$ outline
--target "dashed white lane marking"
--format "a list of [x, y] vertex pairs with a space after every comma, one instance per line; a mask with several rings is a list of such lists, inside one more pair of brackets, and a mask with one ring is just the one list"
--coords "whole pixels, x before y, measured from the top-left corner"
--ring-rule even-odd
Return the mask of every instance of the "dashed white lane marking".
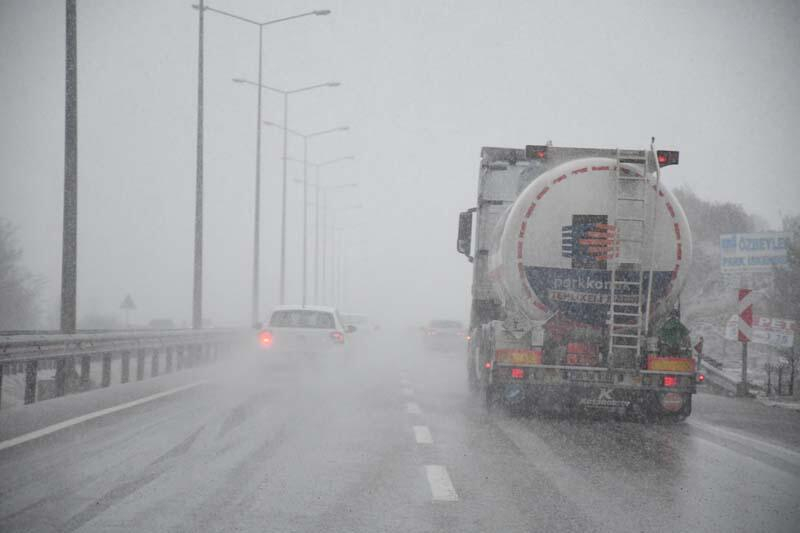
[[688, 424], [702, 430], [756, 449], [762, 452], [784, 460], [795, 465], [800, 466], [800, 453], [795, 451], [735, 432], [726, 430], [694, 419], [687, 419]]
[[408, 402], [406, 405], [407, 412], [410, 414], [417, 414], [417, 415], [421, 414], [421, 410], [418, 404], [414, 402]]
[[414, 392], [413, 389], [407, 387], [403, 387], [401, 390], [402, 393], [407, 396], [413, 396]]
[[433, 439], [430, 431], [427, 426], [413, 426], [416, 442], [420, 444], [433, 444]]
[[80, 416], [4, 441], [0, 442], [0, 450], [2, 450], [37, 439], [60, 430], [103, 416], [162, 398], [207, 383], [207, 381], [200, 381], [141, 398], [136, 400]]
[[400, 381], [401, 385], [407, 387], [411, 385], [410, 381], [406, 379], [401, 379]]
[[431, 490], [433, 500], [444, 501], [458, 501], [458, 496], [448, 474], [446, 467], [439, 465], [425, 465], [427, 477]]

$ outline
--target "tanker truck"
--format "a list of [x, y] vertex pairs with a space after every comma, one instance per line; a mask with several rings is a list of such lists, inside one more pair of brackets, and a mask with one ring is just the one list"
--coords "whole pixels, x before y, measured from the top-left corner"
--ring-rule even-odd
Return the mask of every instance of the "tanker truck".
[[688, 329], [680, 322], [680, 296], [692, 256], [692, 238], [685, 213], [673, 194], [661, 182], [661, 167], [678, 164], [679, 152], [650, 149], [634, 150], [557, 147], [550, 143], [522, 148], [483, 147], [481, 154], [477, 206], [460, 213], [457, 248], [473, 265], [472, 299], [466, 363], [470, 389], [483, 394], [488, 405], [524, 405], [543, 410], [584, 410], [683, 419], [690, 414], [697, 380]]

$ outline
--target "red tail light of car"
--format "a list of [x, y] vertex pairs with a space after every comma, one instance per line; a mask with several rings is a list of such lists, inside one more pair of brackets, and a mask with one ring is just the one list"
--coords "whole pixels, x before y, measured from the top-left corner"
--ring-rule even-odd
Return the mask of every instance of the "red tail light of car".
[[268, 347], [272, 345], [273, 341], [273, 336], [271, 332], [267, 331], [261, 331], [259, 335], [259, 344], [263, 347]]
[[342, 332], [338, 331], [334, 331], [330, 333], [330, 337], [333, 341], [335, 343], [339, 344], [343, 344], [344, 342], [344, 335]]

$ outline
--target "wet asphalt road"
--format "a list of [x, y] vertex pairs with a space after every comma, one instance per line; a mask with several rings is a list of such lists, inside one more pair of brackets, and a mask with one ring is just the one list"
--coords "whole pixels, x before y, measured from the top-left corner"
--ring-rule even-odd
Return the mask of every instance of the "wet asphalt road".
[[428, 353], [407, 336], [375, 337], [345, 358], [302, 361], [239, 359], [236, 375], [214, 369], [189, 372], [29, 406], [24, 418], [17, 409], [0, 413], [0, 441], [86, 413], [187, 384], [200, 383], [192, 388], [97, 418], [0, 451], [0, 531], [403, 531], [798, 531], [800, 521], [800, 413], [740, 400], [698, 394], [693, 415], [685, 424], [648, 425], [626, 421], [487, 414], [482, 403], [467, 392], [463, 362], [458, 354]]

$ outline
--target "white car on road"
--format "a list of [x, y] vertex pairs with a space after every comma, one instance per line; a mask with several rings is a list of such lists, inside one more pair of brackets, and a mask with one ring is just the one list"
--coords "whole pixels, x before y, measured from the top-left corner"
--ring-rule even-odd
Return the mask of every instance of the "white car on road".
[[314, 306], [284, 305], [274, 309], [266, 326], [260, 329], [258, 336], [258, 343], [261, 350], [279, 353], [313, 354], [345, 351], [347, 340], [347, 334], [355, 331], [355, 327], [344, 325], [336, 309], [332, 307]]

